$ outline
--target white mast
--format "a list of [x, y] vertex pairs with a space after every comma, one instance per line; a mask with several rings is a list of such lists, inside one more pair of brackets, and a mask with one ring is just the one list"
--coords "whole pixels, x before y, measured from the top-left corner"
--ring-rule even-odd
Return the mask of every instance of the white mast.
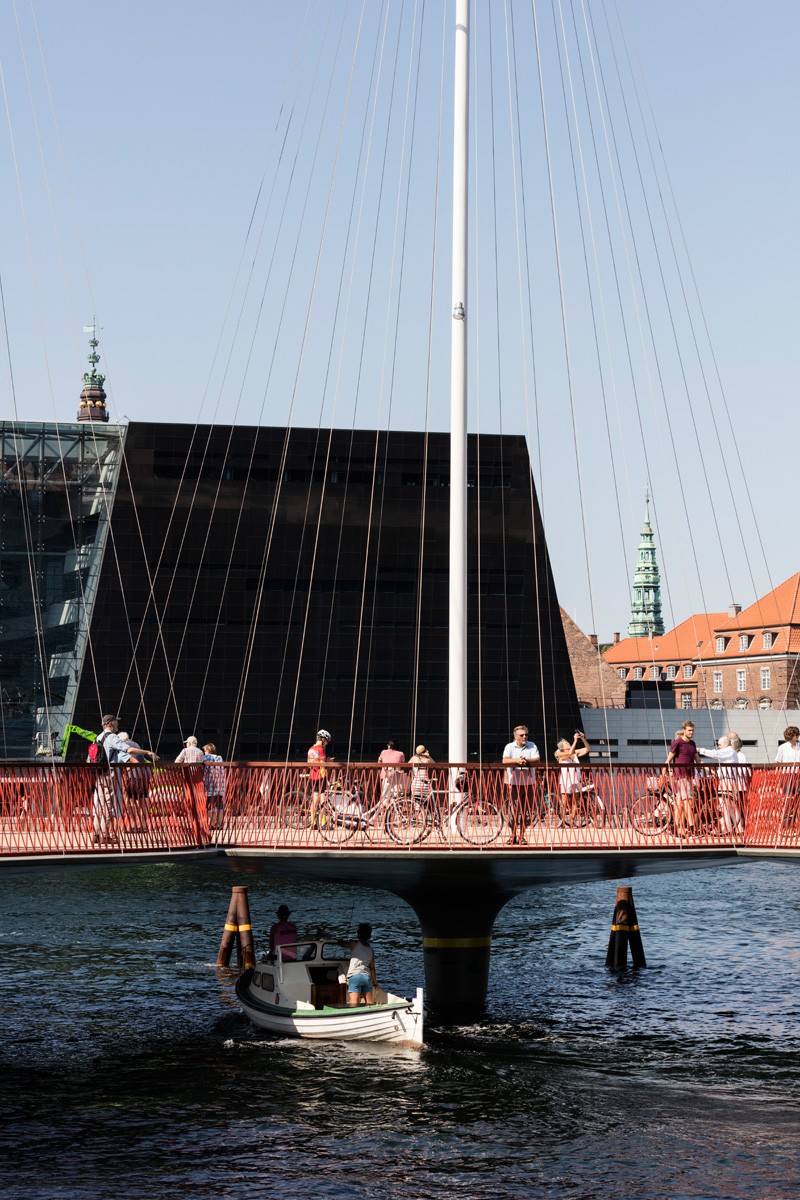
[[454, 95], [453, 224], [452, 282], [451, 412], [449, 632], [449, 728], [448, 757], [451, 762], [465, 762], [467, 753], [467, 363], [466, 317], [467, 259], [469, 28], [469, 0], [456, 0]]

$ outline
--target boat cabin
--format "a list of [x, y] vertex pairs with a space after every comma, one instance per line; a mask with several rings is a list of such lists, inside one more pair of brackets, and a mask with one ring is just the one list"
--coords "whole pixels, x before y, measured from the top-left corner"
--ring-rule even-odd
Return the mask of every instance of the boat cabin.
[[342, 1008], [347, 1007], [346, 975], [351, 956], [350, 951], [338, 941], [318, 940], [280, 946], [274, 956], [270, 956], [257, 964], [253, 973], [251, 987], [269, 1003], [282, 1007], [305, 1009]]

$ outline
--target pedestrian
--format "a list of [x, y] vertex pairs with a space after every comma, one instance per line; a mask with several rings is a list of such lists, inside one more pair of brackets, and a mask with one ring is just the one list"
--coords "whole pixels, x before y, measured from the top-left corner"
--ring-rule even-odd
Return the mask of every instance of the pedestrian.
[[106, 714], [101, 718], [102, 730], [95, 742], [101, 749], [110, 769], [109, 774], [99, 777], [93, 795], [93, 842], [117, 842], [118, 823], [123, 811], [124, 791], [119, 771], [115, 769], [119, 764], [151, 758], [155, 763], [159, 757], [151, 750], [143, 748], [119, 736], [119, 718], [113, 714]]
[[204, 783], [210, 828], [217, 830], [222, 829], [222, 820], [226, 780], [224, 767], [220, 765], [223, 761], [221, 755], [217, 754], [215, 744], [209, 742], [203, 746], [204, 759]]
[[743, 829], [742, 813], [739, 804], [740, 793], [746, 792], [747, 782], [746, 777], [740, 766], [748, 761], [741, 750], [741, 741], [737, 734], [721, 735], [717, 742], [717, 749], [699, 748], [699, 756], [711, 758], [719, 763], [717, 774], [718, 786], [718, 802], [720, 814], [720, 824], [723, 832], [739, 831]]
[[398, 743], [394, 738], [390, 738], [387, 742], [385, 747], [378, 756], [378, 762], [384, 764], [381, 771], [382, 789], [382, 799], [387, 799], [391, 790], [394, 789], [396, 794], [404, 791], [404, 773], [398, 770], [398, 766], [406, 762], [404, 753], [398, 749]]
[[794, 725], [790, 725], [784, 731], [784, 736], [785, 740], [779, 747], [774, 760], [777, 763], [793, 763], [800, 762], [800, 742], [797, 741], [800, 736], [800, 729]]
[[573, 742], [563, 738], [558, 742], [555, 754], [556, 760], [561, 764], [560, 775], [561, 817], [566, 822], [568, 805], [570, 810], [568, 819], [571, 827], [576, 827], [578, 823], [578, 802], [582, 789], [582, 776], [578, 765], [582, 758], [590, 755], [590, 748], [584, 734], [575, 730]]
[[529, 740], [527, 726], [520, 724], [514, 728], [512, 741], [504, 748], [502, 762], [509, 767], [506, 774], [507, 818], [510, 830], [510, 844], [525, 844], [524, 832], [527, 825], [530, 806], [533, 793], [533, 777], [530, 772], [530, 765], [540, 760], [539, 750], [533, 741]]
[[278, 948], [282, 948], [281, 958], [285, 961], [296, 961], [296, 951], [295, 946], [298, 940], [298, 933], [296, 925], [289, 920], [290, 911], [287, 905], [281, 904], [276, 911], [277, 921], [271, 927], [269, 933], [269, 955], [274, 959]]
[[666, 766], [674, 778], [673, 790], [676, 832], [681, 836], [690, 836], [695, 831], [695, 818], [693, 803], [695, 765], [700, 763], [694, 736], [694, 723], [688, 719], [682, 725], [671, 745], [666, 760]]
[[326, 760], [327, 747], [331, 740], [331, 734], [325, 729], [320, 729], [317, 733], [315, 742], [309, 749], [307, 753], [307, 762], [312, 765], [308, 775], [311, 788], [311, 801], [309, 813], [309, 827], [313, 829], [318, 826], [318, 809], [325, 790], [326, 769], [323, 764]]
[[409, 763], [412, 767], [411, 791], [414, 798], [419, 801], [426, 802], [429, 798], [431, 787], [429, 768], [435, 762], [423, 743], [416, 747], [414, 755], [409, 759]]
[[357, 941], [343, 939], [340, 944], [351, 952], [351, 956], [347, 971], [348, 1006], [354, 1007], [359, 1004], [363, 995], [365, 1005], [373, 1005], [375, 1001], [374, 992], [377, 986], [374, 951], [370, 943], [372, 928], [369, 923], [360, 923], [357, 928]]
[[151, 767], [145, 763], [138, 763], [133, 751], [142, 749], [141, 745], [132, 739], [127, 732], [119, 732], [119, 738], [126, 743], [128, 749], [126, 754], [119, 757], [119, 761], [132, 764], [125, 773], [124, 778], [125, 789], [129, 800], [137, 801], [146, 799], [148, 795], [152, 771]]
[[202, 762], [204, 758], [204, 752], [199, 748], [197, 736], [191, 735], [185, 740], [184, 747], [176, 757], [175, 762], [181, 764], [193, 764]]

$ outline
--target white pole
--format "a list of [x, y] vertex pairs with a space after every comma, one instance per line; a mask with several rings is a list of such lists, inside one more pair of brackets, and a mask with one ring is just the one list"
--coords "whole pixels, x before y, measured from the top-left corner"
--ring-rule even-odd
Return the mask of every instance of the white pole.
[[451, 410], [450, 523], [449, 630], [449, 731], [448, 754], [450, 762], [465, 762], [467, 753], [467, 361], [466, 321], [467, 257], [469, 27], [469, 0], [456, 0], [454, 95], [453, 224], [452, 283]]

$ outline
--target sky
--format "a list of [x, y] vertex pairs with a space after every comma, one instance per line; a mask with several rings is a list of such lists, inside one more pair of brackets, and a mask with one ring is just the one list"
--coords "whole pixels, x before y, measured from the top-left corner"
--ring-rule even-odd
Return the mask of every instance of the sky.
[[[0, 414], [22, 420], [74, 420], [88, 346], [83, 329], [96, 314], [112, 415], [118, 419], [445, 429], [449, 421], [451, 47], [454, 3], [416, 0], [298, 0], [295, 4], [60, 0], [8, 0], [0, 9], [0, 191], [3, 317]], [[668, 627], [699, 611], [746, 605], [800, 568], [794, 542], [798, 244], [797, 49], [800, 8], [789, 0], [679, 0], [626, 4], [603, 0], [494, 0], [473, 11], [469, 330], [470, 429], [527, 434], [560, 601], [586, 632], [625, 632], [646, 487], [650, 489]]]

